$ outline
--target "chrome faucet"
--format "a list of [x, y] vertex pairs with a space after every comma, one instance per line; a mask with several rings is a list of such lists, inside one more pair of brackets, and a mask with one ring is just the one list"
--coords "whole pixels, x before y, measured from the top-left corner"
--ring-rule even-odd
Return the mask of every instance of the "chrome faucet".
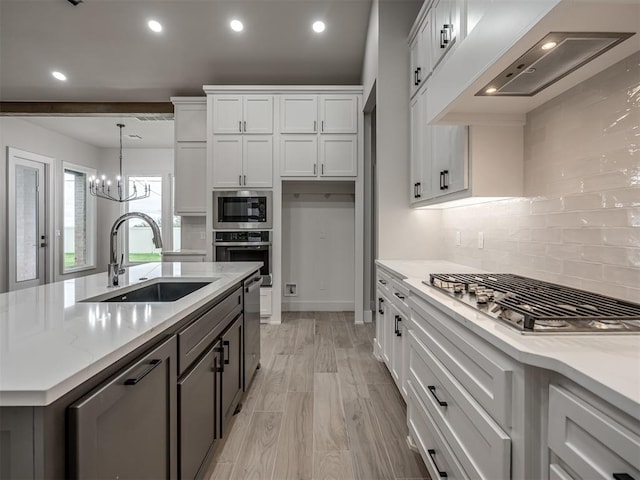
[[117, 218], [112, 227], [110, 237], [110, 262], [108, 266], [108, 286], [118, 286], [118, 276], [126, 271], [122, 266], [123, 259], [122, 256], [119, 264], [117, 260], [117, 237], [120, 226], [128, 220], [132, 218], [138, 218], [148, 223], [152, 230], [153, 234], [153, 242], [156, 248], [162, 248], [162, 243], [160, 230], [156, 222], [149, 216], [140, 212], [129, 212]]

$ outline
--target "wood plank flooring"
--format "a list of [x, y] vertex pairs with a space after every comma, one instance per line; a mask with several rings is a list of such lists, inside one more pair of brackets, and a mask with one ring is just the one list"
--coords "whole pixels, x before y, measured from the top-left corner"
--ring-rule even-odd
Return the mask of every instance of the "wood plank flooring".
[[209, 480], [253, 479], [278, 480], [417, 480], [430, 478], [421, 458], [407, 447], [406, 407], [386, 367], [372, 356], [373, 325], [353, 325], [353, 312], [290, 312], [283, 314], [282, 325], [261, 325], [261, 365], [243, 402], [243, 408], [233, 419], [227, 438], [219, 445], [205, 476]]

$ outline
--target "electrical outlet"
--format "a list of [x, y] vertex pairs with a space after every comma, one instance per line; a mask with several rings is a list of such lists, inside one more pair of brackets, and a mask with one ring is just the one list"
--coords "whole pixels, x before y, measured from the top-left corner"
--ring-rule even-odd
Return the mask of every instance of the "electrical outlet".
[[298, 296], [297, 291], [297, 284], [295, 283], [286, 283], [285, 282], [283, 296], [288, 297]]
[[456, 231], [455, 241], [455, 245], [458, 246], [462, 245], [461, 244], [461, 233], [460, 231]]
[[478, 232], [478, 249], [483, 249], [484, 247], [484, 233], [482, 232]]

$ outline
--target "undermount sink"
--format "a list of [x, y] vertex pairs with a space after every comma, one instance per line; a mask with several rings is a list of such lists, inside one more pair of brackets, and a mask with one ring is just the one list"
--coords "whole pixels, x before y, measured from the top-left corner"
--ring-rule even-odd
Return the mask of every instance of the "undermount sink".
[[218, 279], [213, 279], [209, 281], [188, 282], [184, 281], [176, 282], [166, 281], [162, 281], [124, 292], [122, 292], [114, 296], [102, 295], [98, 297], [83, 300], [82, 302], [124, 302], [131, 303], [136, 302], [140, 303], [153, 302], [171, 302], [176, 301], [208, 285]]

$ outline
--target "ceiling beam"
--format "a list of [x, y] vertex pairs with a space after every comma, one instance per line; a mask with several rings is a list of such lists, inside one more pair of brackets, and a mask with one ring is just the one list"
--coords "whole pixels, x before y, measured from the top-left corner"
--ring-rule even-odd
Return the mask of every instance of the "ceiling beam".
[[135, 116], [148, 114], [163, 115], [173, 118], [174, 109], [172, 102], [110, 102], [106, 103], [96, 102], [0, 102], [0, 116], [94, 116], [98, 115], [111, 116]]

